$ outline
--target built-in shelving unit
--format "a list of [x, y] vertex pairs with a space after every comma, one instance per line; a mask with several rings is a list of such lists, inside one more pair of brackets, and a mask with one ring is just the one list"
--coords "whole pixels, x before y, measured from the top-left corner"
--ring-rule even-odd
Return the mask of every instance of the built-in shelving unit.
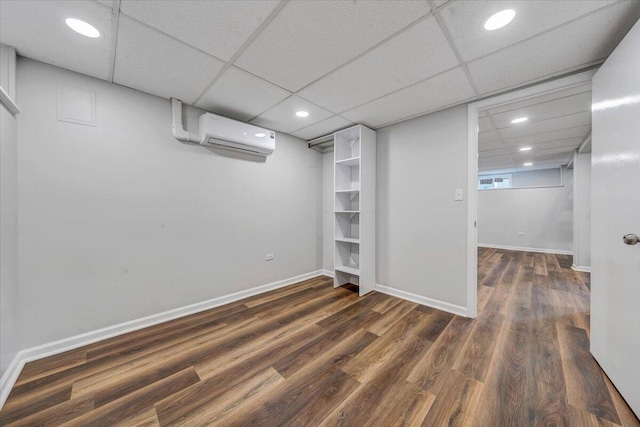
[[334, 255], [334, 286], [338, 287], [348, 283], [358, 284], [360, 296], [373, 290], [375, 283], [375, 204], [376, 132], [359, 125], [334, 133], [334, 213], [335, 217], [334, 232], [335, 239]]

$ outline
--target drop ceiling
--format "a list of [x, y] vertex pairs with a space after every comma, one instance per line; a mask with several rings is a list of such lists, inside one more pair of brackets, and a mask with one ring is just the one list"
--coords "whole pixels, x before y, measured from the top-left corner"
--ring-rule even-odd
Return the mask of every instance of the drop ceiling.
[[[572, 157], [574, 151], [589, 136], [591, 129], [591, 85], [589, 83], [552, 93], [530, 98], [479, 112], [479, 154], [478, 167], [481, 172], [488, 172], [554, 168], [567, 164]], [[512, 123], [513, 119], [528, 118], [523, 123]], [[533, 163], [529, 166], [524, 166], [525, 163]]]
[[[201, 108], [239, 120], [247, 121], [309, 140], [356, 123], [376, 128], [423, 114], [601, 64], [640, 16], [640, 0], [515, 1], [319, 1], [258, 1], [2, 0], [0, 4], [0, 42], [15, 47], [18, 54], [165, 98], [174, 97]], [[490, 32], [481, 27], [488, 16], [507, 7], [517, 11], [514, 21], [502, 29]], [[96, 39], [88, 39], [71, 32], [63, 22], [68, 17], [83, 19], [98, 28], [102, 35]], [[297, 108], [311, 112], [308, 118], [298, 118], [293, 115]], [[579, 114], [571, 118], [580, 129], [585, 118]], [[577, 134], [564, 128], [546, 131], [570, 135]], [[497, 163], [509, 152], [487, 156]], [[485, 146], [505, 150], [488, 139]], [[531, 141], [542, 138], [531, 133]]]

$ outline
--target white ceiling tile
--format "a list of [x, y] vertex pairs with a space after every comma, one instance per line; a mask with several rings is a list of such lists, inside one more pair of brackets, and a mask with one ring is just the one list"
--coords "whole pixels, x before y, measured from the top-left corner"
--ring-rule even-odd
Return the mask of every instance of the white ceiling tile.
[[290, 93], [261, 79], [235, 67], [230, 67], [206, 93], [196, 105], [201, 108], [221, 115], [239, 120], [246, 121], [251, 119], [272, 107], [290, 95]]
[[[102, 79], [108, 79], [111, 36], [111, 11], [98, 3], [91, 0], [69, 1], [24, 1], [2, 0], [0, 4], [0, 42], [15, 48], [18, 54], [77, 72]], [[87, 38], [71, 30], [66, 24], [64, 19], [72, 17], [88, 22], [99, 30], [101, 34], [99, 38]]]
[[511, 122], [514, 118], [524, 117], [528, 118], [527, 124], [556, 117], [582, 112], [591, 112], [591, 92], [584, 92], [584, 93], [567, 97], [561, 98], [543, 103], [529, 106], [502, 113], [496, 114], [491, 113], [495, 124], [498, 129], [508, 127], [514, 126]]
[[483, 143], [479, 143], [478, 147], [479, 151], [487, 151], [501, 148], [505, 147], [501, 140], [500, 142], [499, 140], [497, 141], [491, 141]]
[[479, 151], [479, 158], [488, 158], [498, 156], [503, 156], [507, 154], [507, 151], [503, 148], [495, 148], [497, 149]]
[[483, 132], [479, 132], [478, 137], [479, 143], [481, 144], [500, 140], [500, 136], [498, 135], [497, 131], [485, 131]]
[[489, 118], [487, 117], [479, 117], [478, 122], [478, 128], [479, 132], [484, 132], [488, 131], [493, 130], [493, 127]]
[[458, 62], [435, 19], [430, 17], [352, 62], [300, 91], [299, 95], [334, 112], [341, 112], [422, 80], [456, 66]]
[[514, 160], [514, 161], [518, 160], [534, 160], [539, 159], [550, 158], [550, 156], [561, 157], [561, 155], [565, 155], [574, 151], [576, 147], [554, 147], [556, 148], [538, 149], [527, 152], [521, 152], [516, 149], [509, 152]]
[[175, 97], [187, 103], [192, 103], [222, 68], [224, 64], [213, 58], [172, 39], [165, 35], [136, 22], [125, 16], [121, 16], [119, 22], [119, 31], [113, 82], [166, 98]]
[[[251, 121], [251, 123], [271, 129], [280, 131], [286, 133], [290, 133], [319, 122], [331, 116], [331, 113], [303, 99], [293, 95]], [[310, 116], [303, 118], [297, 117], [295, 113], [300, 110], [308, 111]]]
[[353, 123], [337, 115], [317, 123], [295, 132], [291, 134], [305, 140], [309, 140], [329, 134], [337, 130], [343, 129], [352, 125]]
[[427, 80], [353, 109], [341, 115], [354, 122], [372, 127], [376, 127], [432, 111], [469, 100], [474, 97], [474, 91], [470, 86], [461, 68], [458, 67]]
[[113, 6], [113, 0], [94, 0], [110, 8], [114, 7]]
[[230, 59], [275, 8], [279, 2], [272, 0], [212, 1], [164, 0], [160, 2], [156, 1], [122, 0], [120, 8], [122, 12], [189, 44], [226, 61]]
[[585, 66], [606, 58], [640, 16], [640, 1], [622, 1], [569, 24], [468, 64], [472, 76], [481, 93], [486, 94], [527, 84], [555, 75], [559, 75]]
[[[611, 3], [616, 0], [595, 1], [591, 0], [572, 0], [554, 1], [522, 0], [516, 1], [507, 0], [503, 1], [457, 1], [443, 9], [440, 13], [455, 42], [462, 57], [466, 61], [474, 59], [528, 38], [579, 17]], [[508, 25], [498, 30], [488, 31], [484, 29], [484, 22], [495, 13], [505, 9], [513, 9], [516, 13], [514, 20]]]
[[507, 147], [509, 152], [519, 152], [520, 148], [525, 146], [528, 147], [532, 147], [532, 151], [544, 150], [548, 149], [564, 147], [571, 147], [574, 149], [578, 147], [584, 139], [582, 136], [577, 138], [569, 138], [550, 141], [535, 143], [521, 143], [519, 139], [512, 139], [505, 141]]
[[[494, 114], [510, 111], [555, 100], [561, 98], [585, 93], [586, 92], [591, 92], [591, 82], [589, 82], [577, 85], [567, 89], [529, 98], [522, 100], [513, 102], [497, 107], [490, 109], [491, 113]], [[483, 114], [486, 111], [482, 111]]]
[[523, 137], [529, 135], [545, 133], [558, 130], [586, 126], [591, 124], [591, 111], [588, 111], [569, 115], [556, 117], [531, 123], [526, 122], [497, 130], [504, 139]]
[[409, 1], [380, 2], [374, 1], [293, 1], [288, 3], [236, 61], [236, 65], [291, 91], [296, 91], [370, 48], [430, 11], [427, 2]]
[[590, 125], [586, 125], [582, 126], [535, 134], [522, 136], [523, 137], [509, 138], [505, 139], [505, 144], [509, 146], [517, 144], [528, 145], [571, 138], [579, 138], [584, 139], [592, 127]]

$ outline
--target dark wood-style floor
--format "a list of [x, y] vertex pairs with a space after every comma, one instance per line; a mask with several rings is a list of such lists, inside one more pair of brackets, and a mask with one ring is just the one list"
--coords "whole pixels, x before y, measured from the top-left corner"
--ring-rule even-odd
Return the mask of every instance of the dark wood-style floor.
[[471, 320], [374, 292], [360, 299], [351, 288], [333, 289], [331, 278], [319, 278], [34, 362], [25, 367], [0, 414], [1, 425], [87, 425], [166, 426], [170, 425], [275, 426], [433, 426], [456, 425], [481, 426], [636, 426], [640, 424], [589, 353], [589, 275], [572, 271], [570, 257], [486, 249], [479, 252], [479, 318]]

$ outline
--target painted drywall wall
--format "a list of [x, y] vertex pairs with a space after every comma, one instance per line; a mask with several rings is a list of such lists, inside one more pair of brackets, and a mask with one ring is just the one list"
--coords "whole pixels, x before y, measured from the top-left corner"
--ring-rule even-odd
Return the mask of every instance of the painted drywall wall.
[[[377, 183], [376, 271], [378, 284], [431, 299], [466, 308], [467, 201], [454, 201], [454, 189], [467, 187], [467, 106], [463, 105], [377, 129]], [[323, 268], [333, 270], [333, 153], [323, 154], [324, 255]]]
[[[18, 240], [17, 236], [18, 226], [17, 163], [17, 127], [16, 120], [4, 107], [0, 106], [0, 376], [3, 375], [19, 349], [19, 345], [17, 337], [18, 293]], [[16, 95], [15, 84], [15, 51], [5, 46], [0, 46], [0, 85], [14, 100]]]
[[334, 264], [334, 168], [334, 152], [322, 153], [322, 176], [323, 188], [322, 192], [323, 196], [322, 202], [323, 210], [322, 216], [323, 220], [322, 228], [323, 232], [323, 269], [329, 271], [333, 272]]
[[[572, 252], [573, 242], [573, 180], [572, 171], [565, 168], [563, 172], [564, 186], [557, 187], [492, 190], [478, 191], [478, 242], [480, 246], [487, 244], [492, 245], [549, 250], [553, 251]], [[524, 233], [523, 237], [518, 233]]]
[[[18, 120], [19, 259], [19, 296], [24, 303], [20, 311], [21, 347], [29, 347], [314, 271], [320, 268], [319, 237], [321, 174], [318, 154], [309, 149], [302, 140], [278, 133], [275, 153], [264, 162], [178, 142], [172, 137], [170, 101], [27, 59], [18, 60], [19, 103], [23, 111]], [[57, 121], [57, 87], [75, 88], [96, 92], [97, 127]], [[186, 116], [187, 129], [196, 130], [199, 111], [191, 108]], [[275, 261], [265, 262], [266, 253], [275, 253]]]
[[518, 188], [519, 187], [562, 185], [562, 174], [560, 168], [555, 168], [553, 169], [548, 169], [516, 172], [512, 173], [512, 187]]
[[573, 197], [574, 207], [573, 216], [574, 220], [573, 237], [573, 263], [575, 267], [583, 269], [590, 269], [591, 261], [591, 153], [584, 153], [582, 154], [574, 153], [573, 171], [574, 177]]
[[466, 259], [467, 253], [467, 201], [454, 201], [454, 189], [467, 187], [467, 106], [463, 105], [392, 125], [378, 130], [377, 139], [377, 282], [382, 285], [452, 304], [466, 307], [467, 295]]

